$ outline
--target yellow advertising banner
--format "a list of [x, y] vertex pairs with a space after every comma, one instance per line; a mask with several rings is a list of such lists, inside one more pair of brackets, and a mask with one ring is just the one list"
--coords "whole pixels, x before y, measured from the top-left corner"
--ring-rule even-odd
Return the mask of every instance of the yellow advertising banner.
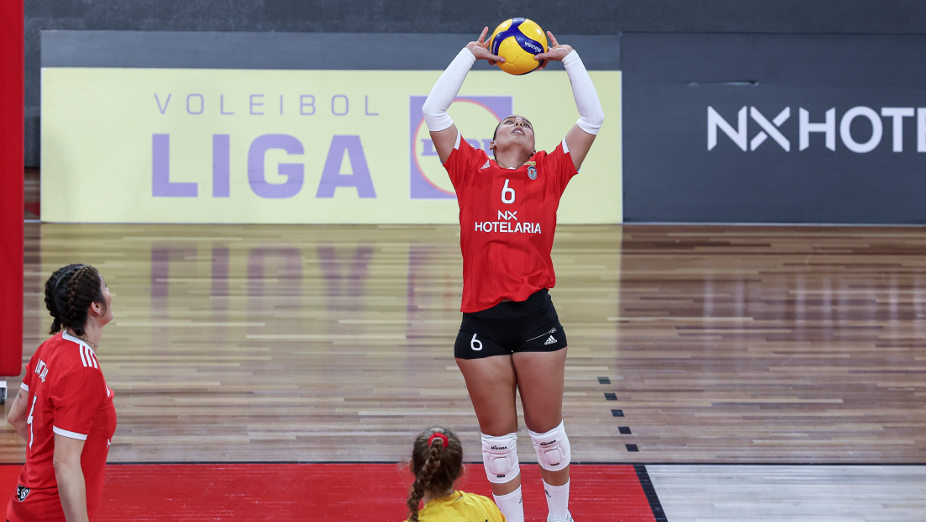
[[[421, 115], [421, 105], [441, 71], [258, 70], [82, 68], [45, 68], [42, 72], [42, 219], [51, 222], [163, 223], [456, 223], [458, 209], [449, 180], [437, 157]], [[499, 120], [512, 113], [526, 115], [535, 127], [538, 149], [553, 150], [578, 118], [568, 79], [564, 71], [545, 71], [517, 77], [497, 71], [471, 71], [449, 112], [463, 136], [475, 146], [486, 149]], [[571, 181], [558, 211], [559, 223], [619, 223], [622, 219], [620, 71], [591, 71], [607, 119], [578, 176]]]

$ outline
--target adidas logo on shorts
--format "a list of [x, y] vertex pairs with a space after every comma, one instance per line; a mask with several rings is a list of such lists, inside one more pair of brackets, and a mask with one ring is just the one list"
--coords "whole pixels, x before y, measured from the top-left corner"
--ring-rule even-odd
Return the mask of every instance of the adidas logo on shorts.
[[545, 346], [549, 345], [554, 344], [558, 341], [557, 340], [554, 336], [550, 335], [546, 340], [544, 343]]

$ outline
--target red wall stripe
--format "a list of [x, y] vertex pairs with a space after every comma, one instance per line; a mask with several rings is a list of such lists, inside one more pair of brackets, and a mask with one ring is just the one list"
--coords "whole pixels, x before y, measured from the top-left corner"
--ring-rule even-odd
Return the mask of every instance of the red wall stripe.
[[0, 4], [0, 375], [7, 376], [19, 375], [22, 363], [23, 303], [23, 119], [24, 96], [23, 59], [24, 25], [22, 0], [2, 0]]

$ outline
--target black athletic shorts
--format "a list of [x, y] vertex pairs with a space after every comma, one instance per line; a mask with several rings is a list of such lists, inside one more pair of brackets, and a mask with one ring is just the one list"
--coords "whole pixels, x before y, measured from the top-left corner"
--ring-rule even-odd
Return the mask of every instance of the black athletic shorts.
[[567, 346], [567, 340], [548, 291], [544, 289], [536, 292], [523, 302], [514, 302], [506, 301], [486, 310], [473, 313], [464, 313], [460, 329], [454, 346], [455, 358], [474, 359], [500, 355], [510, 355], [517, 352], [543, 352], [560, 350]]

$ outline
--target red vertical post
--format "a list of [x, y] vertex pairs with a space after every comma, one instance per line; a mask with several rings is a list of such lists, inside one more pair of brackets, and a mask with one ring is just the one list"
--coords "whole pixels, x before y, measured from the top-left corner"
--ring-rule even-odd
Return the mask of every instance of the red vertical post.
[[23, 0], [1, 0], [0, 5], [0, 376], [19, 376], [22, 365], [23, 305], [23, 189], [24, 171], [23, 167], [24, 147], [24, 34]]

